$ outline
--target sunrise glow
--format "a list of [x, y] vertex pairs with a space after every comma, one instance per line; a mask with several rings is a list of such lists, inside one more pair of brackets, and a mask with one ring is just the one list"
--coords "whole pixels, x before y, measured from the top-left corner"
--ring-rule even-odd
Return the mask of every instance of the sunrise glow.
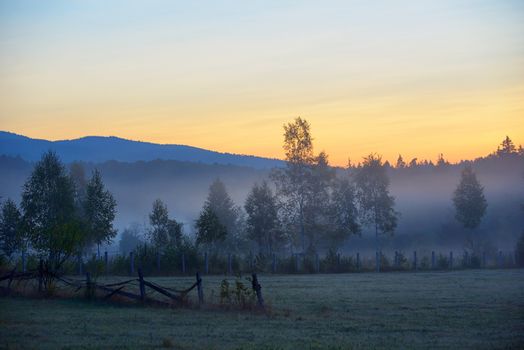
[[348, 159], [357, 160], [370, 152], [379, 152], [392, 162], [401, 153], [404, 157], [434, 160], [440, 152], [452, 161], [487, 155], [507, 134], [518, 144], [524, 143], [524, 5], [518, 1], [486, 1], [472, 2], [442, 1], [382, 2], [378, 3], [333, 1], [320, 8], [313, 2], [265, 2], [223, 1], [194, 5], [184, 2], [153, 1], [149, 2], [52, 1], [45, 6], [39, 1], [16, 2], [0, 1], [0, 129], [38, 138], [57, 140], [93, 135], [112, 135], [136, 140], [190, 145], [219, 151], [282, 158], [282, 125], [300, 115], [311, 123], [317, 151], [326, 150], [333, 164], [345, 165]]

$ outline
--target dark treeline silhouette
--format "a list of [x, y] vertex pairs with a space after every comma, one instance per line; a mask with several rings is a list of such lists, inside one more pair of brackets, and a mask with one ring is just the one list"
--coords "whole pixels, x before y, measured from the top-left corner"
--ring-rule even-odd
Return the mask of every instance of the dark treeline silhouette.
[[[7, 257], [8, 261], [14, 253], [25, 255], [36, 255], [40, 260], [40, 270], [45, 269], [54, 273], [61, 270], [63, 265], [74, 255], [81, 255], [91, 247], [96, 246], [100, 257], [100, 244], [111, 243], [117, 232], [113, 227], [115, 215], [116, 202], [110, 192], [106, 190], [99, 171], [94, 169], [89, 181], [80, 167], [75, 166], [68, 172], [55, 153], [50, 151], [43, 154], [41, 160], [37, 162], [24, 184], [19, 207], [10, 199], [3, 203], [0, 218], [0, 248], [2, 248], [2, 258]], [[51, 287], [48, 279], [45, 283], [46, 288]]]
[[[355, 165], [350, 164], [345, 169], [331, 167], [324, 151], [315, 155], [309, 124], [300, 117], [285, 125], [284, 145], [286, 165], [271, 171], [227, 165], [212, 165], [162, 160], [128, 163], [112, 161], [97, 164], [77, 162], [67, 165], [67, 171], [72, 182], [71, 205], [76, 208], [72, 218], [81, 217], [84, 221], [83, 229], [89, 238], [82, 247], [119, 242], [121, 252], [152, 248], [158, 251], [207, 251], [213, 254], [256, 252], [263, 255], [297, 253], [311, 254], [341, 252], [393, 250], [453, 248], [479, 251], [513, 250], [524, 226], [522, 211], [524, 180], [524, 156], [521, 147], [516, 147], [507, 136], [492, 155], [452, 165], [440, 154], [436, 163], [414, 159], [406, 163], [400, 155], [395, 166], [373, 153]], [[23, 184], [34, 174], [34, 164], [19, 158], [0, 156], [0, 165], [3, 171], [0, 181], [0, 194], [4, 200], [2, 218], [26, 217], [27, 195], [21, 196]], [[13, 254], [13, 247], [22, 243], [8, 239], [3, 244], [9, 255]], [[116, 241], [113, 223], [115, 204], [118, 204], [114, 225], [121, 232]], [[105, 208], [105, 217], [94, 213], [95, 208]], [[79, 252], [76, 247], [68, 250], [68, 256]], [[85, 173], [93, 174], [88, 182]], [[10, 233], [8, 225], [3, 230]]]

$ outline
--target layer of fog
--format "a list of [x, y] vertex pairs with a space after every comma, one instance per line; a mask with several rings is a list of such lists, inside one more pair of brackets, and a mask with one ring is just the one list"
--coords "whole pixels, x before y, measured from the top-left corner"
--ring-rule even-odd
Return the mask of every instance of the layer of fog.
[[[83, 163], [87, 177], [95, 167], [100, 170], [107, 188], [112, 192], [118, 203], [115, 225], [119, 231], [136, 222], [146, 225], [153, 201], [158, 198], [167, 204], [171, 216], [184, 224], [184, 233], [192, 235], [194, 222], [206, 198], [209, 186], [214, 179], [219, 178], [224, 182], [231, 196], [238, 206], [242, 206], [249, 190], [254, 183], [268, 178], [269, 171], [228, 165], [207, 165], [195, 163], [157, 160], [158, 161], [127, 163], [110, 161], [101, 164]], [[381, 243], [385, 251], [399, 250], [410, 251], [415, 249], [444, 251], [448, 249], [463, 250], [466, 232], [454, 219], [454, 210], [451, 199], [455, 188], [459, 181], [462, 165], [452, 165], [437, 168], [425, 167], [409, 169], [390, 169], [391, 193], [396, 197], [396, 209], [400, 214], [399, 224], [394, 236], [383, 238]], [[484, 189], [488, 204], [487, 214], [474, 234], [490, 243], [493, 249], [513, 250], [518, 236], [524, 228], [524, 217], [521, 206], [524, 201], [524, 162], [521, 156], [510, 159], [483, 159], [472, 164]], [[32, 168], [32, 164], [19, 159], [1, 156], [2, 171], [0, 179], [0, 197], [10, 197], [19, 201], [23, 185]], [[375, 243], [371, 232], [364, 230], [362, 236], [351, 237], [341, 250], [348, 252], [373, 250]]]

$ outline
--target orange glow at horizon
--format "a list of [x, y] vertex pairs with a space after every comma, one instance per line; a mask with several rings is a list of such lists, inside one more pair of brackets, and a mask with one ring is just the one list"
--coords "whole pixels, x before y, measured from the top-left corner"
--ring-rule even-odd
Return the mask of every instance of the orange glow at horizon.
[[305, 2], [271, 1], [256, 3], [238, 1], [210, 3], [202, 8], [189, 3], [169, 2], [153, 5], [148, 2], [138, 2], [123, 6], [96, 0], [88, 2], [0, 2], [0, 129], [36, 138], [59, 140], [93, 135], [112, 136], [157, 143], [182, 144], [223, 152], [282, 158], [283, 125], [298, 116], [310, 121], [316, 152], [327, 151], [332, 165], [345, 166], [349, 157], [354, 164], [371, 152], [382, 154], [384, 159], [394, 163], [400, 153], [407, 162], [413, 158], [435, 161], [439, 153], [452, 162], [484, 156], [494, 151], [507, 134], [517, 146], [524, 143], [524, 6], [518, 2], [486, 1], [476, 5], [453, 0], [375, 4], [332, 0], [327, 7]]

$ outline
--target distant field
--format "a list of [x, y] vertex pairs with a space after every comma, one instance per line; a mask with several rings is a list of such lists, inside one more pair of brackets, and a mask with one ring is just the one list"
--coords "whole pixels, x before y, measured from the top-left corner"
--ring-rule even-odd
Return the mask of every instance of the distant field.
[[[270, 317], [246, 312], [152, 308], [136, 306], [116, 306], [109, 304], [76, 300], [42, 300], [15, 298], [0, 298], [0, 348], [159, 348], [163, 345], [181, 349], [306, 349], [329, 348], [335, 349], [360, 348], [391, 349], [452, 348], [457, 349], [524, 348], [524, 270], [471, 270], [465, 271], [430, 273], [373, 273], [317, 275], [263, 275], [259, 277], [265, 299], [273, 307]], [[219, 284], [223, 277], [204, 277], [206, 299], [218, 302]], [[193, 278], [154, 278], [155, 282], [167, 286], [183, 287], [192, 283]]]

